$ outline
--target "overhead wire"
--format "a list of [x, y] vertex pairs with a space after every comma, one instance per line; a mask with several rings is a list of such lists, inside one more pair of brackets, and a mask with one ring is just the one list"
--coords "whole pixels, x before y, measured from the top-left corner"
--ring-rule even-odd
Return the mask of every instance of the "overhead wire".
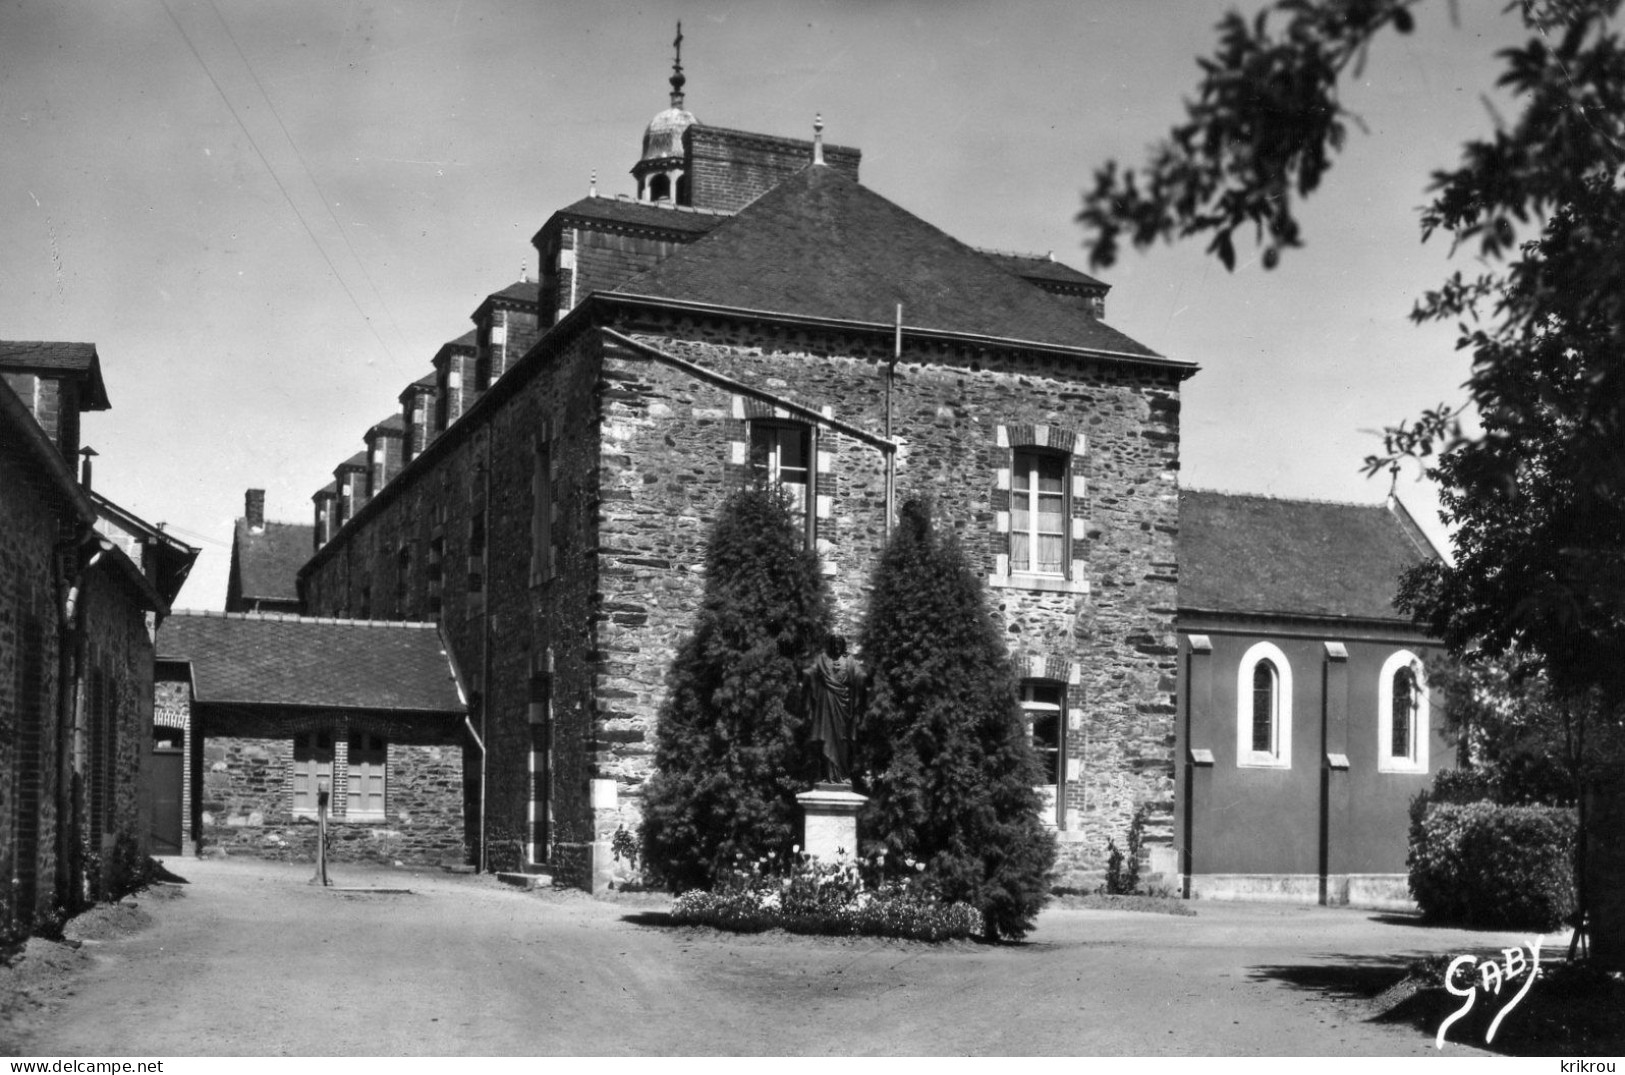
[[275, 104], [214, 0], [209, 0], [209, 4], [266, 104], [310, 184], [316, 192], [357, 267], [389, 321], [392, 328], [403, 344], [408, 342], [388, 303], [368, 271], [365, 262], [356, 250], [349, 236], [333, 209], [333, 204], [327, 196], [280, 115]]
[[265, 168], [267, 172], [335, 279], [382, 349], [392, 362], [399, 366], [400, 362], [373, 322], [317, 237], [309, 222], [301, 211], [218, 81], [169, 5], [168, 0], [159, 1], [181, 37]]

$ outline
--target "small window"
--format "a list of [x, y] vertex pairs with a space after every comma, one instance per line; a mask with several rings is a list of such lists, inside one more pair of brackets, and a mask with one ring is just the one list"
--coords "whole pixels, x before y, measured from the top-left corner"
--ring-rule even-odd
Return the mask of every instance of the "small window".
[[1390, 654], [1380, 671], [1378, 705], [1378, 771], [1426, 773], [1429, 765], [1430, 713], [1425, 671], [1419, 658], [1407, 649]]
[[649, 200], [653, 202], [668, 200], [670, 195], [671, 186], [669, 177], [663, 174], [659, 174], [652, 177], [649, 183]]
[[812, 490], [811, 439], [809, 427], [803, 424], [759, 421], [752, 421], [750, 428], [750, 460], [753, 472], [762, 483], [784, 490], [793, 519], [804, 529], [813, 514], [810, 503]]
[[538, 442], [533, 462], [532, 486], [531, 557], [531, 580], [533, 585], [552, 577], [551, 552], [551, 520], [553, 508], [553, 492], [551, 474], [551, 451], [548, 442]]
[[1010, 506], [1010, 571], [1015, 572], [1064, 576], [1068, 565], [1066, 545], [1069, 517], [1067, 479], [1067, 456], [1058, 452], [1017, 448], [1013, 454]]
[[366, 733], [351, 732], [348, 738], [346, 816], [351, 819], [383, 819], [385, 812], [387, 745], [382, 737]]
[[1044, 801], [1046, 820], [1058, 825], [1064, 824], [1065, 744], [1065, 686], [1057, 682], [1041, 680], [1024, 680], [1021, 686], [1020, 702], [1030, 741], [1040, 764], [1041, 780], [1038, 790]]
[[1291, 768], [1292, 682], [1290, 664], [1281, 649], [1270, 642], [1258, 642], [1246, 651], [1240, 663], [1237, 680], [1237, 765], [1244, 767]]

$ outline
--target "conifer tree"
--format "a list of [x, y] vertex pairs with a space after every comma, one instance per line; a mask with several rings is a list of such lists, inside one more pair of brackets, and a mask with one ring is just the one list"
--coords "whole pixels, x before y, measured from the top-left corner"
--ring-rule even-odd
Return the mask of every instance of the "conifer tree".
[[797, 706], [800, 667], [821, 645], [829, 629], [831, 602], [816, 556], [806, 548], [779, 493], [771, 489], [748, 489], [730, 498], [714, 525], [707, 554], [705, 592], [692, 634], [683, 641], [670, 670], [656, 737], [656, 772], [645, 787], [642, 826], [643, 852], [648, 866], [677, 891], [712, 886], [719, 868], [741, 855], [752, 861], [770, 852], [789, 855], [799, 826], [795, 794], [807, 787], [800, 738], [802, 719]]
[[871, 800], [860, 820], [864, 834], [886, 850], [888, 870], [904, 872], [908, 858], [921, 863], [944, 897], [971, 903], [983, 913], [987, 938], [1019, 937], [1029, 930], [1046, 897], [1046, 876], [1055, 859], [1054, 838], [1039, 821], [1039, 768], [1020, 715], [1013, 667], [982, 590], [957, 542], [933, 529], [928, 503], [912, 499], [902, 507], [900, 523], [875, 573], [870, 606], [862, 634], [862, 655], [870, 676], [869, 705], [858, 740], [856, 765]]

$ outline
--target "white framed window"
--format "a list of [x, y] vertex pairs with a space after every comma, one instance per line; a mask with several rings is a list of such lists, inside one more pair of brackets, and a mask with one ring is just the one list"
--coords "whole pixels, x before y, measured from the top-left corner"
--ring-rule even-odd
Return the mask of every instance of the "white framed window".
[[1052, 680], [1026, 679], [1020, 684], [1020, 703], [1029, 740], [1038, 759], [1043, 777], [1037, 788], [1044, 806], [1044, 821], [1058, 825], [1063, 822], [1065, 773], [1066, 685]]
[[1012, 454], [1010, 502], [1010, 572], [1064, 577], [1070, 565], [1067, 551], [1069, 522], [1068, 455], [1057, 451], [1017, 447]]
[[1378, 691], [1378, 768], [1381, 772], [1426, 773], [1429, 766], [1430, 712], [1425, 670], [1419, 657], [1409, 650], [1397, 650], [1386, 659], [1379, 674]]
[[1290, 663], [1279, 647], [1269, 642], [1258, 642], [1247, 650], [1239, 663], [1237, 685], [1237, 765], [1241, 767], [1291, 768], [1292, 698], [1292, 676]]
[[353, 820], [381, 820], [385, 817], [387, 754], [387, 744], [383, 737], [367, 733], [352, 731], [348, 737], [346, 818]]
[[749, 460], [753, 473], [766, 484], [784, 490], [793, 520], [805, 530], [812, 515], [812, 441], [810, 427], [800, 423], [756, 419], [750, 422]]

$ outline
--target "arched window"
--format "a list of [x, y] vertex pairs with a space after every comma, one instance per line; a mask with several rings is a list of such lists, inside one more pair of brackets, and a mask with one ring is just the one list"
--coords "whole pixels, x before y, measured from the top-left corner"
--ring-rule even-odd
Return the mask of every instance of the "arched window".
[[1379, 680], [1378, 745], [1378, 769], [1387, 772], [1427, 772], [1429, 763], [1430, 710], [1424, 668], [1419, 658], [1409, 650], [1400, 650], [1390, 655], [1382, 667]]
[[1253, 699], [1252, 750], [1276, 754], [1276, 736], [1278, 727], [1279, 677], [1276, 667], [1269, 659], [1261, 659], [1253, 666]]
[[1271, 642], [1258, 642], [1246, 651], [1239, 665], [1237, 683], [1237, 765], [1244, 767], [1290, 768], [1291, 763], [1291, 668], [1284, 653]]
[[668, 200], [671, 195], [670, 178], [663, 174], [652, 176], [649, 183], [649, 200], [653, 202]]

